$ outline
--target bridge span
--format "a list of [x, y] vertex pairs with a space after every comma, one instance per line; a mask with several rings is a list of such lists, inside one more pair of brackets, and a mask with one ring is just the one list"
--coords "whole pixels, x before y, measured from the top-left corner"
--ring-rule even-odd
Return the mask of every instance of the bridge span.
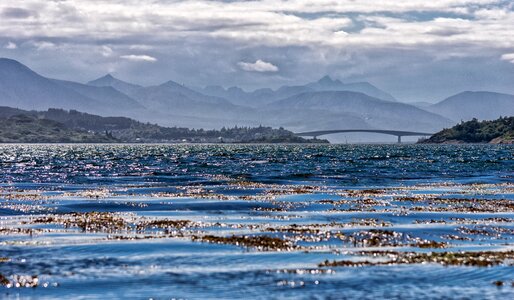
[[344, 130], [327, 130], [313, 131], [307, 132], [295, 133], [295, 135], [305, 137], [311, 137], [316, 138], [320, 136], [331, 134], [342, 133], [351, 133], [356, 132], [373, 133], [377, 133], [389, 135], [397, 136], [398, 140], [398, 143], [401, 143], [401, 136], [430, 136], [434, 134], [434, 133], [417, 132], [409, 131], [388, 130], [370, 129], [346, 129]]

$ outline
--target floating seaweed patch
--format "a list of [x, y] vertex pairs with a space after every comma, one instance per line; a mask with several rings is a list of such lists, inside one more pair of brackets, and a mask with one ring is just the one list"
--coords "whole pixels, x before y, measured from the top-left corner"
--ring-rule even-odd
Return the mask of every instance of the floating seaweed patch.
[[136, 228], [138, 231], [150, 228], [154, 228], [169, 229], [167, 228], [181, 229], [189, 227], [195, 227], [199, 225], [199, 224], [189, 220], [171, 220], [165, 219], [163, 220], [157, 220], [143, 221], [137, 224]]
[[87, 212], [85, 213], [73, 213], [61, 215], [55, 215], [38, 218], [32, 221], [35, 223], [42, 223], [46, 224], [51, 223], [58, 223], [66, 228], [73, 227], [77, 227], [88, 232], [109, 232], [113, 231], [126, 230], [130, 228], [128, 223], [120, 215], [120, 214], [108, 212]]
[[413, 246], [421, 248], [444, 248], [448, 247], [448, 244], [444, 242], [431, 241], [423, 240], [425, 241], [420, 241], [414, 244], [413, 245]]
[[39, 279], [37, 275], [13, 275], [10, 281], [10, 279], [1, 274], [0, 275], [0, 284], [8, 288], [13, 288], [11, 287], [20, 288], [34, 288], [38, 286], [39, 284]]
[[237, 236], [233, 235], [228, 237], [224, 237], [209, 235], [204, 236], [192, 236], [193, 241], [198, 240], [204, 242], [214, 243], [221, 244], [230, 244], [259, 249], [257, 250], [273, 251], [292, 250], [298, 247], [297, 246], [288, 241], [276, 237], [264, 236]]
[[6, 286], [10, 284], [10, 280], [2, 274], [0, 272], [0, 285], [2, 285]]
[[367, 260], [361, 261], [352, 261], [348, 260], [334, 261], [326, 261], [319, 264], [319, 267], [339, 267], [337, 266], [348, 267], [377, 266], [405, 264], [415, 264], [434, 263], [449, 266], [463, 266], [488, 267], [502, 264], [507, 262], [508, 265], [512, 265], [507, 261], [514, 259], [514, 251], [499, 252], [487, 251], [480, 252], [436, 252], [426, 253], [404, 252], [399, 252], [393, 253], [389, 252], [383, 254], [393, 259], [382, 261], [371, 261]]
[[386, 191], [382, 189], [364, 189], [362, 190], [358, 189], [355, 189], [351, 190], [346, 190], [342, 193], [339, 195], [355, 198], [355, 197], [359, 198], [363, 198], [367, 197], [367, 198], [380, 196], [384, 196], [386, 195]]

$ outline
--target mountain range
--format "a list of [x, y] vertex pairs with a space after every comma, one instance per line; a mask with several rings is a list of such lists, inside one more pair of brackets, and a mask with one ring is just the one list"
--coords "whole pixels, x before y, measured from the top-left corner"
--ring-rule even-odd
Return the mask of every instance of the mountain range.
[[226, 88], [218, 86], [210, 86], [202, 88], [185, 86], [172, 81], [167, 81], [159, 85], [143, 86], [123, 81], [109, 74], [85, 84], [48, 78], [39, 74], [17, 61], [0, 58], [0, 105], [29, 110], [45, 110], [51, 108], [73, 109], [104, 116], [124, 116], [134, 118], [140, 121], [157, 123], [164, 126], [180, 126], [196, 128], [218, 128], [237, 125], [244, 126], [281, 126], [294, 131], [330, 129], [364, 129], [377, 128], [424, 131], [437, 131], [458, 121], [474, 118], [491, 119], [514, 114], [514, 95], [489, 92], [464, 92], [450, 97], [435, 104], [411, 104], [399, 102], [390, 94], [366, 82], [348, 83], [326, 76], [315, 82], [294, 86], [283, 86], [275, 90], [266, 88], [248, 92], [238, 87]]
[[397, 101], [393, 96], [367, 82], [348, 83], [346, 84], [337, 79], [333, 79], [329, 76], [325, 76], [318, 81], [296, 86], [283, 86], [275, 91], [269, 88], [259, 89], [252, 92], [246, 92], [238, 87], [232, 87], [225, 89], [220, 86], [210, 86], [203, 88], [196, 88], [197, 91], [208, 95], [220, 97], [228, 99], [233, 102], [242, 105], [253, 107], [258, 107], [264, 104], [268, 104], [281, 99], [304, 93], [330, 91], [350, 91], [362, 93], [380, 99], [390, 101]]
[[26, 109], [46, 109], [52, 107], [71, 109], [89, 110], [94, 109], [100, 111], [104, 114], [116, 114], [120, 111], [133, 113], [144, 109], [143, 106], [133, 99], [111, 87], [97, 87], [74, 82], [51, 79], [42, 76], [36, 73], [24, 65], [16, 61], [7, 59], [0, 59], [0, 105]]

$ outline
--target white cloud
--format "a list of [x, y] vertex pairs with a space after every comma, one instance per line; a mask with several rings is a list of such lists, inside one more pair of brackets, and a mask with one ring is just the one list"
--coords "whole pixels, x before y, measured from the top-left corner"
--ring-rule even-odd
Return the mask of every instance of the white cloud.
[[512, 63], [514, 63], [514, 53], [506, 53], [508, 54], [503, 54], [501, 57], [502, 60], [508, 61]]
[[57, 45], [51, 42], [45, 41], [36, 41], [32, 43], [37, 49], [38, 51], [45, 50], [52, 50], [57, 48]]
[[242, 70], [252, 72], [275, 72], [279, 71], [279, 68], [271, 63], [267, 62], [264, 61], [259, 59], [255, 63], [243, 62], [239, 62], [238, 65]]
[[129, 49], [134, 50], [152, 50], [153, 48], [152, 46], [148, 45], [143, 45], [138, 44], [134, 45], [131, 45], [129, 48]]
[[156, 62], [157, 60], [156, 58], [151, 56], [145, 55], [124, 55], [120, 58], [132, 61], [143, 62]]
[[4, 48], [7, 49], [12, 50], [17, 49], [17, 45], [13, 42], [8, 42], [5, 46]]
[[105, 57], [109, 57], [112, 56], [113, 52], [112, 48], [109, 47], [104, 45], [105, 46], [101, 46], [99, 52], [100, 50], [101, 55]]
[[[7, 19], [0, 21], [0, 36], [13, 36], [37, 39], [48, 37], [75, 40], [79, 38], [97, 45], [97, 41], [141, 43], [146, 47], [154, 47], [160, 44], [178, 42], [185, 40], [228, 40], [247, 46], [258, 46], [281, 47], [291, 46], [314, 47], [346, 47], [363, 46], [367, 47], [394, 46], [401, 48], [405, 46], [420, 46], [457, 43], [488, 44], [488, 47], [503, 47], [514, 44], [514, 13], [501, 0], [412, 0], [408, 1], [388, 0], [379, 1], [373, 0], [318, 0], [314, 1], [300, 0], [209, 1], [205, 0], [174, 1], [151, 0], [80, 0], [58, 1], [26, 0], [21, 3], [17, 0], [1, 0], [0, 11], [14, 7], [29, 11], [37, 11], [37, 18]], [[409, 12], [424, 12], [435, 17], [439, 14], [460, 14], [468, 18], [447, 17], [440, 20], [418, 20], [409, 16]], [[349, 32], [356, 18], [366, 25], [361, 30]], [[392, 14], [398, 17], [383, 17]], [[460, 34], [448, 35], [454, 31]]]
[[[376, 71], [399, 66], [407, 56], [416, 57], [411, 62], [421, 73], [433, 63], [449, 60], [456, 65], [465, 60], [471, 61], [479, 58], [492, 63], [490, 68], [484, 67], [483, 76], [487, 82], [486, 73], [498, 74], [512, 65], [509, 53], [513, 53], [514, 37], [514, 9], [512, 1], [498, 0], [380, 0], [178, 0], [23, 0], [0, 0], [0, 48], [11, 39], [21, 48], [32, 46], [40, 51], [37, 56], [21, 51], [18, 57], [27, 61], [36, 60], [54, 70], [57, 63], [75, 77], [111, 63], [118, 72], [138, 74], [141, 67], [156, 73], [155, 82], [164, 77], [195, 81], [199, 85], [213, 81], [222, 85], [227, 81], [250, 88], [266, 85], [293, 84], [314, 79], [324, 73], [341, 74], [341, 78], [353, 77], [357, 80], [388, 80], [396, 77], [389, 73], [385, 75]], [[279, 72], [283, 79], [278, 76], [254, 76], [249, 72], [237, 72], [241, 69], [256, 72]], [[453, 67], [454, 72], [464, 72], [467, 68]], [[147, 62], [143, 64], [123, 63], [128, 61]], [[234, 58], [248, 58], [238, 64]], [[12, 6], [25, 10], [12, 11]], [[502, 76], [512, 81], [512, 75]], [[505, 63], [498, 63], [501, 56]], [[32, 41], [48, 41], [37, 44]]]

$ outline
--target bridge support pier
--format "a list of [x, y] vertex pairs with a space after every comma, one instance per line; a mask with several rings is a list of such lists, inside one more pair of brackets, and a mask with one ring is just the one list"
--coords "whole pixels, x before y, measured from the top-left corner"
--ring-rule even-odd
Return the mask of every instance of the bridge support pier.
[[398, 144], [401, 144], [402, 143], [400, 134], [398, 137], [398, 142], [397, 140]]

